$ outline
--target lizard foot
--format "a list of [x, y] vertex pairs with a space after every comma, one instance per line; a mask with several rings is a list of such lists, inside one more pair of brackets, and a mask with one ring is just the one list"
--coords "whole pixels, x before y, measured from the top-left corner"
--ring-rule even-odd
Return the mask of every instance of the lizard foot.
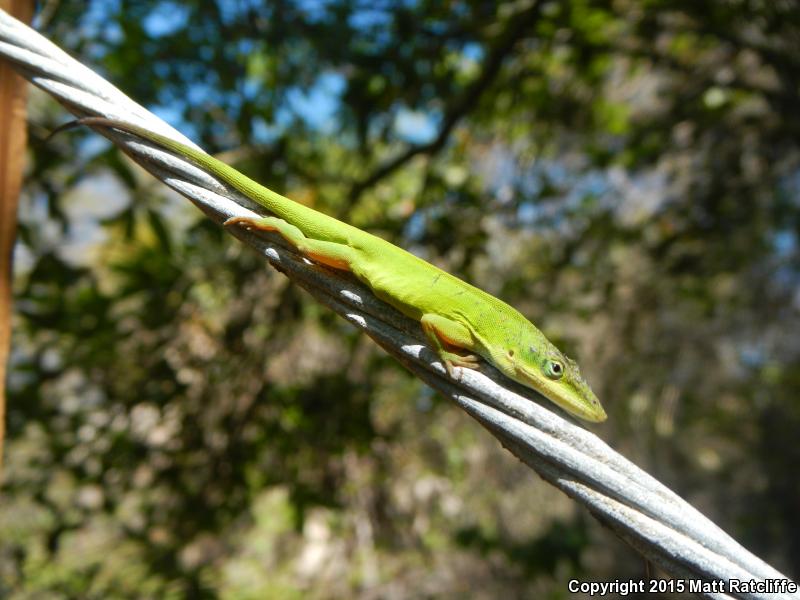
[[448, 374], [455, 379], [454, 367], [460, 367], [475, 370], [479, 368], [479, 357], [473, 354], [465, 355], [461, 355], [450, 352], [443, 352], [443, 361]]
[[274, 227], [267, 227], [260, 218], [238, 216], [236, 217], [232, 217], [223, 222], [223, 226], [227, 227], [235, 225], [242, 225], [248, 230], [274, 230]]

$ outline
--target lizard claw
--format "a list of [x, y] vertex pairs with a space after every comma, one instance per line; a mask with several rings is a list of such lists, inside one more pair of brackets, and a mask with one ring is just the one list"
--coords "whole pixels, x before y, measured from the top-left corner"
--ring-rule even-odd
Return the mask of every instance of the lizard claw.
[[455, 379], [454, 367], [460, 367], [473, 370], [477, 370], [479, 367], [479, 357], [472, 354], [464, 356], [448, 352], [447, 352], [443, 359], [444, 366], [449, 376]]
[[461, 367], [475, 370], [479, 368], [479, 357], [475, 355], [469, 354], [471, 355], [460, 356], [456, 359], [451, 361], [453, 365]]
[[254, 223], [255, 219], [249, 217], [237, 216], [236, 217], [232, 217], [223, 222], [223, 226], [227, 227], [235, 225], [242, 225], [248, 230], [258, 225]]

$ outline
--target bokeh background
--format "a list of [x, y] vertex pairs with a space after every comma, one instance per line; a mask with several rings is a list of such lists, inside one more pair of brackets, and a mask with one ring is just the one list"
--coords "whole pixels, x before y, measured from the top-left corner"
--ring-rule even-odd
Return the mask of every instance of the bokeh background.
[[[795, 2], [747, 0], [476, 1], [442, 0], [161, 1], [42, 1], [36, 25], [45, 35], [214, 153], [278, 191], [390, 239], [514, 304], [582, 365], [610, 418], [591, 430], [696, 505], [747, 547], [796, 580], [800, 575], [800, 252], [800, 11]], [[482, 598], [566, 598], [569, 578], [604, 580], [644, 576], [644, 561], [570, 500], [541, 481], [472, 420], [406, 373], [364, 336], [327, 311], [90, 131], [43, 139], [67, 115], [40, 91], [30, 96], [30, 159], [15, 258], [15, 313], [4, 481], [0, 493], [0, 596], [7, 598]]]

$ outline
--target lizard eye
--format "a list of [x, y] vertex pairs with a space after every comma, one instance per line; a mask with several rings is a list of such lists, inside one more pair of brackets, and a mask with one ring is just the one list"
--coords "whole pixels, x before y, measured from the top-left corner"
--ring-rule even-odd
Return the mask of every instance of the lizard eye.
[[564, 372], [564, 367], [562, 363], [558, 361], [553, 360], [549, 360], [545, 367], [545, 373], [547, 377], [554, 380], [558, 380], [563, 376]]

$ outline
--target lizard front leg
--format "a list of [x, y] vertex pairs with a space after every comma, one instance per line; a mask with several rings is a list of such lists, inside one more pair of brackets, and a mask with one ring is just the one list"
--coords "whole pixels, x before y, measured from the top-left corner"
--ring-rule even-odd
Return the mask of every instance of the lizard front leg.
[[463, 355], [450, 351], [448, 347], [470, 350], [474, 349], [474, 342], [470, 332], [464, 325], [437, 314], [429, 313], [422, 316], [420, 321], [424, 332], [443, 362], [448, 374], [454, 378], [453, 366], [457, 366], [472, 369], [478, 369], [478, 357], [472, 354]]

